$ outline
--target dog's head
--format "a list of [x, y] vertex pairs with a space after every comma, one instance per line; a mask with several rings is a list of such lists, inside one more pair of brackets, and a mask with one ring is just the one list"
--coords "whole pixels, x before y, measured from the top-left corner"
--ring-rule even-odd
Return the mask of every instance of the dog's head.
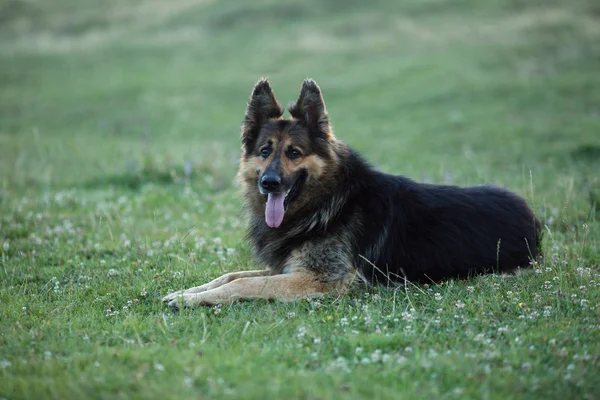
[[320, 89], [314, 80], [304, 80], [298, 100], [288, 107], [291, 119], [282, 119], [283, 110], [266, 79], [262, 79], [255, 85], [248, 104], [241, 132], [242, 146], [242, 157], [240, 165], [240, 176], [245, 188], [246, 198], [255, 214], [264, 213], [266, 224], [273, 229], [279, 227], [284, 220], [292, 219], [297, 211], [317, 200], [327, 188], [328, 178], [336, 161], [336, 157], [333, 146], [336, 141], [333, 135]]

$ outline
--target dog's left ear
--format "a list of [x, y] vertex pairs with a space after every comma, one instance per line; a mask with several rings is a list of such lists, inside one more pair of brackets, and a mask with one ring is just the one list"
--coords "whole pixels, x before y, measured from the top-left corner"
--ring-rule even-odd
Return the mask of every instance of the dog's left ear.
[[311, 134], [315, 134], [328, 141], [334, 139], [334, 137], [329, 121], [324, 101], [319, 87], [315, 81], [311, 79], [306, 79], [303, 83], [298, 100], [288, 106], [288, 110], [293, 117], [306, 123]]

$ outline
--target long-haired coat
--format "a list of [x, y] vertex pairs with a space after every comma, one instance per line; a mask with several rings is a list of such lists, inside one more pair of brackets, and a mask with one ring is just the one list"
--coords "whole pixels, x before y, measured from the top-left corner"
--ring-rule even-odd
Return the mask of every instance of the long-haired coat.
[[167, 295], [163, 300], [172, 307], [223, 304], [245, 299], [270, 299], [293, 300], [327, 294], [342, 295], [354, 284], [392, 284], [407, 281], [432, 282], [492, 271], [505, 272], [528, 267], [538, 254], [540, 225], [524, 200], [510, 191], [493, 186], [458, 187], [418, 183], [405, 177], [386, 174], [375, 170], [358, 154], [334, 136], [320, 89], [313, 80], [304, 80], [298, 100], [288, 107], [291, 118], [282, 118], [283, 110], [266, 79], [256, 83], [248, 104], [241, 132], [242, 154], [239, 173], [249, 221], [248, 237], [261, 269], [229, 273], [203, 285]]

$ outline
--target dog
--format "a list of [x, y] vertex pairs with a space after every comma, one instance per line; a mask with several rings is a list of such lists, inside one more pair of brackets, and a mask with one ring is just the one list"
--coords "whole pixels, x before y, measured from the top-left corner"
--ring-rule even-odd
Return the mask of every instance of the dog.
[[287, 107], [292, 118], [282, 118], [283, 110], [267, 80], [262, 78], [254, 87], [246, 111], [241, 130], [242, 153], [238, 176], [241, 183], [249, 223], [248, 236], [256, 258], [265, 269], [229, 273], [201, 286], [169, 294], [162, 300], [171, 307], [228, 304], [239, 300], [270, 299], [290, 301], [327, 295], [341, 296], [356, 285], [396, 285], [405, 281], [427, 283], [491, 272], [505, 273], [529, 267], [539, 254], [541, 226], [531, 209], [521, 197], [503, 188], [488, 186], [461, 187], [418, 183], [405, 177], [378, 172], [357, 153], [334, 136], [320, 88], [313, 79], [304, 80], [298, 100]]

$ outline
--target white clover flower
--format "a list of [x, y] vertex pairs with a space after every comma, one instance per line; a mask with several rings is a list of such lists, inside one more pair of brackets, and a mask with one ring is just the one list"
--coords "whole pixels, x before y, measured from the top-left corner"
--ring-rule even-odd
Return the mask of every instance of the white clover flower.
[[402, 319], [406, 321], [413, 321], [415, 319], [414, 315], [408, 312], [404, 311], [403, 313], [402, 311]]
[[307, 329], [304, 327], [299, 327], [297, 330], [297, 336], [300, 340], [302, 338], [306, 335]]

